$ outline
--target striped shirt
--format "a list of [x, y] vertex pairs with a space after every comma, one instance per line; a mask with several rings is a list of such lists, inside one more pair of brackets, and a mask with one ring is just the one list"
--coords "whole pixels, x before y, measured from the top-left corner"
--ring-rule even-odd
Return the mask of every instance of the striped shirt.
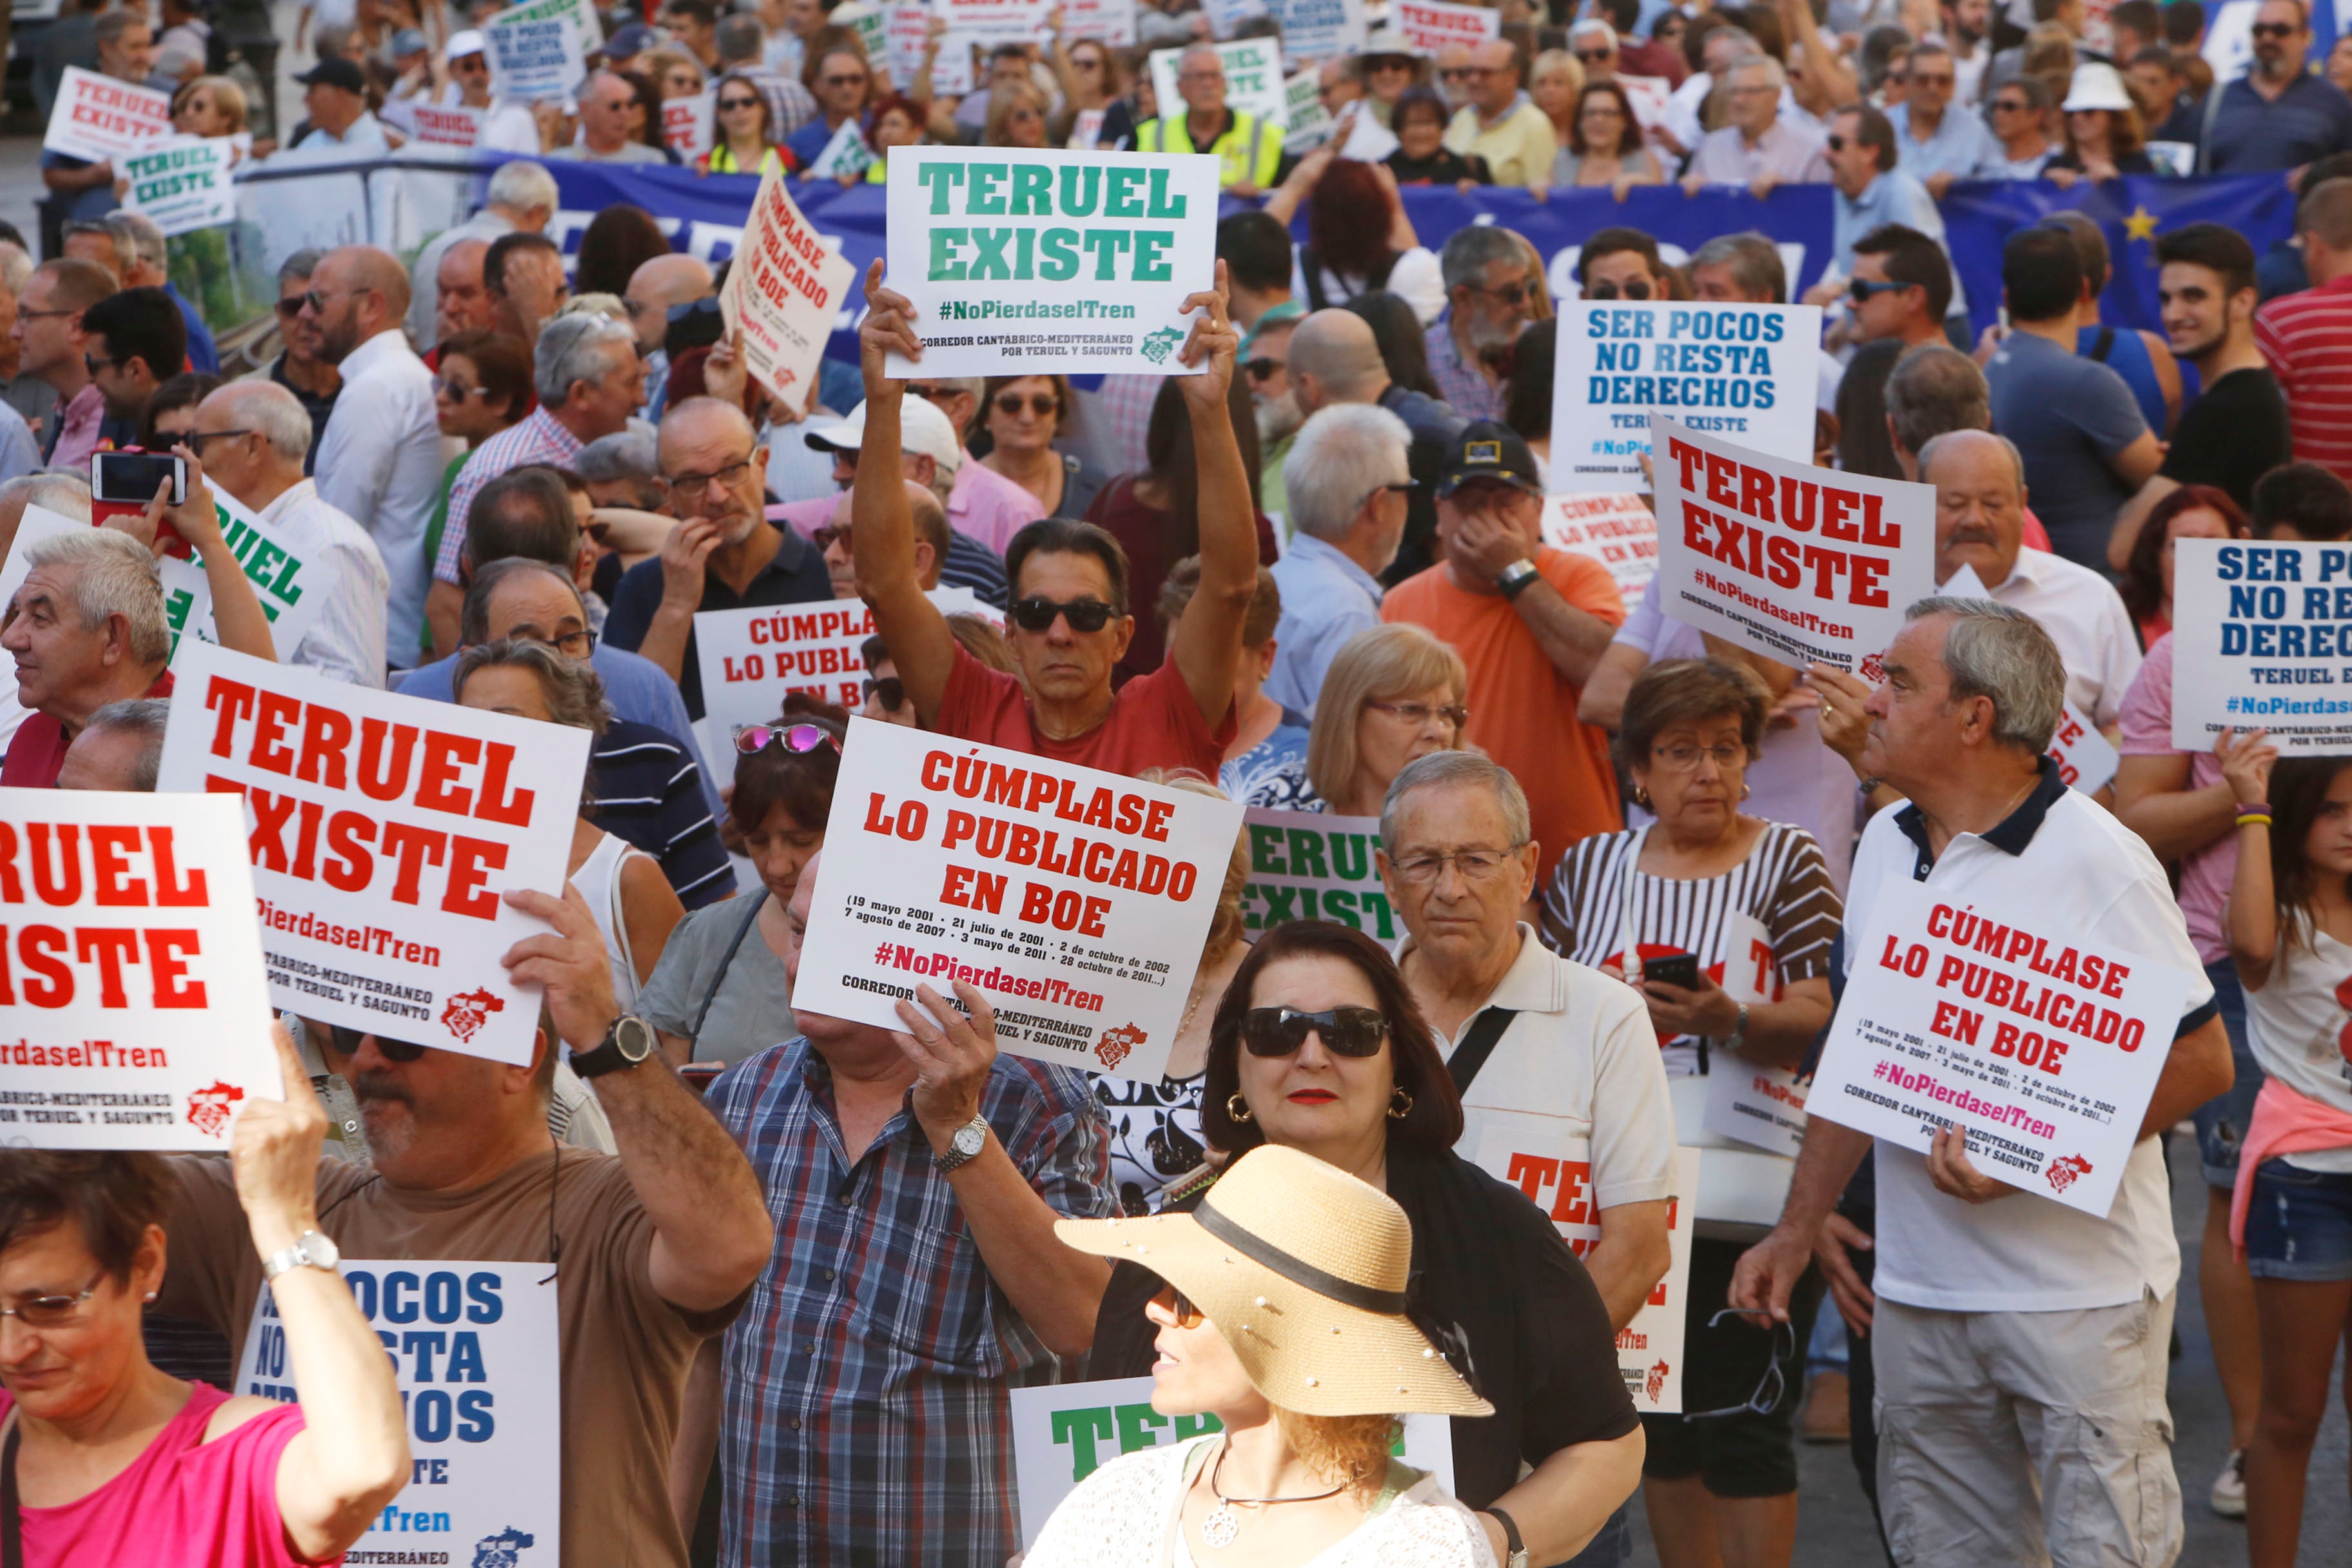
[[432, 572], [436, 580], [455, 585], [459, 584], [468, 512], [475, 495], [489, 481], [520, 467], [540, 464], [569, 468], [584, 445], [541, 406], [518, 424], [487, 439], [476, 449], [450, 486], [446, 523]]
[[2257, 312], [2254, 324], [2256, 342], [2273, 370], [2291, 413], [2293, 458], [2319, 464], [2352, 483], [2352, 273], [2321, 286], [2271, 300]]
[[585, 813], [595, 825], [655, 858], [685, 909], [697, 909], [727, 898], [734, 889], [730, 863], [703, 790], [699, 767], [678, 742], [651, 725], [612, 720], [592, 752], [590, 776], [594, 796]]
[[[1830, 974], [1832, 946], [1843, 918], [1843, 906], [1817, 842], [1801, 827], [1769, 822], [1744, 861], [1711, 879], [1667, 879], [1632, 868], [1645, 830], [1634, 829], [1584, 838], [1565, 854], [1543, 899], [1542, 938], [1556, 952], [1593, 968], [1622, 963], [1623, 935], [1630, 900], [1633, 938], [1644, 961], [1681, 952], [1696, 954], [1706, 975], [1724, 984], [1727, 916], [1738, 911], [1763, 924], [1772, 946], [1775, 975], [1769, 989], [1775, 997], [1787, 984]], [[1662, 1042], [1668, 1076], [1686, 1076], [1702, 1070], [1696, 1037], [1682, 1036]]]
[[[818, 1563], [1000, 1568], [1019, 1544], [1007, 1388], [1050, 1377], [1056, 1362], [997, 1288], [911, 1108], [898, 1111], [854, 1161], [846, 1158], [826, 1064], [802, 1037], [751, 1056], [717, 1079], [705, 1099], [760, 1173], [777, 1232], [775, 1252], [725, 1341], [719, 1461], [730, 1480], [719, 1560], [726, 1564]], [[1114, 1217], [1104, 1117], [1081, 1074], [1000, 1054], [982, 1089], [982, 1110], [1010, 1158], [1048, 1205], [1066, 1217]]]

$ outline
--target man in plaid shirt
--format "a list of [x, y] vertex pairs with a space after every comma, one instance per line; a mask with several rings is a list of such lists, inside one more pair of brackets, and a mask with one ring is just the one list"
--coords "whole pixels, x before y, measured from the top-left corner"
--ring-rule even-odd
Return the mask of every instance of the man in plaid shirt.
[[[927, 986], [898, 1005], [908, 1034], [795, 1011], [802, 1036], [740, 1062], [714, 1083], [705, 1100], [742, 1146], [761, 1177], [778, 1234], [775, 1253], [726, 1339], [719, 1459], [727, 1479], [721, 1560], [730, 1566], [786, 1563], [997, 1568], [1019, 1547], [1007, 1387], [1051, 1375], [1051, 1359], [1088, 1350], [1108, 1268], [1059, 1244], [1051, 1228], [1058, 1218], [1116, 1215], [1103, 1115], [1081, 1074], [997, 1053], [986, 994], [958, 984], [969, 1020]], [[820, 856], [804, 870], [788, 911], [787, 975], [794, 981]]]

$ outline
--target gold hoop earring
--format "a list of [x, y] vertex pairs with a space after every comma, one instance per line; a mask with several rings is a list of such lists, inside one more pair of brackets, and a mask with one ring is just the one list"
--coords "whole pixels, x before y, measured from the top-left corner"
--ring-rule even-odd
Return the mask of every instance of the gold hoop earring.
[[1414, 1107], [1414, 1098], [1401, 1086], [1396, 1086], [1392, 1090], [1391, 1101], [1387, 1112], [1388, 1120], [1401, 1121], [1409, 1116]]
[[1637, 785], [1634, 790], [1634, 800], [1636, 805], [1645, 809], [1649, 808], [1651, 802], [1651, 798], [1645, 787]]
[[1243, 1095], [1237, 1091], [1229, 1096], [1225, 1108], [1229, 1120], [1237, 1123], [1249, 1123], [1255, 1120]]

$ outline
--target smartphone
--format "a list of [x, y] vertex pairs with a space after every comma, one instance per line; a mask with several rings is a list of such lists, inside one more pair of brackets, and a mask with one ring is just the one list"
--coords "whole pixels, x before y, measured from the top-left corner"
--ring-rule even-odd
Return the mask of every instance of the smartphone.
[[698, 1096], [701, 1095], [725, 1069], [727, 1064], [720, 1062], [691, 1062], [677, 1068], [678, 1076]]
[[1646, 958], [1643, 959], [1643, 979], [1687, 989], [1696, 989], [1699, 973], [1697, 956], [1686, 952]]
[[134, 449], [92, 453], [92, 492], [94, 500], [148, 505], [167, 479], [171, 484], [169, 502], [174, 506], [185, 501], [186, 474], [184, 460], [175, 455]]

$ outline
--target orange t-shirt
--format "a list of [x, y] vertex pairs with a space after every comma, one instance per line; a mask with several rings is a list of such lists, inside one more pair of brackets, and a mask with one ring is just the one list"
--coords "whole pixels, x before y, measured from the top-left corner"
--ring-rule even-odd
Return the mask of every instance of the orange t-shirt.
[[[1594, 834], [1619, 831], [1623, 825], [1605, 731], [1577, 720], [1581, 688], [1559, 677], [1509, 600], [1495, 594], [1474, 594], [1456, 585], [1443, 562], [1390, 590], [1381, 605], [1383, 620], [1418, 626], [1455, 647], [1467, 665], [1469, 721], [1465, 739], [1511, 773], [1528, 795], [1533, 827], [1541, 847], [1540, 887], [1548, 884], [1554, 865], [1571, 843]], [[1626, 618], [1622, 595], [1605, 568], [1585, 557], [1546, 547], [1533, 556], [1540, 574], [1573, 606], [1617, 626]]]

